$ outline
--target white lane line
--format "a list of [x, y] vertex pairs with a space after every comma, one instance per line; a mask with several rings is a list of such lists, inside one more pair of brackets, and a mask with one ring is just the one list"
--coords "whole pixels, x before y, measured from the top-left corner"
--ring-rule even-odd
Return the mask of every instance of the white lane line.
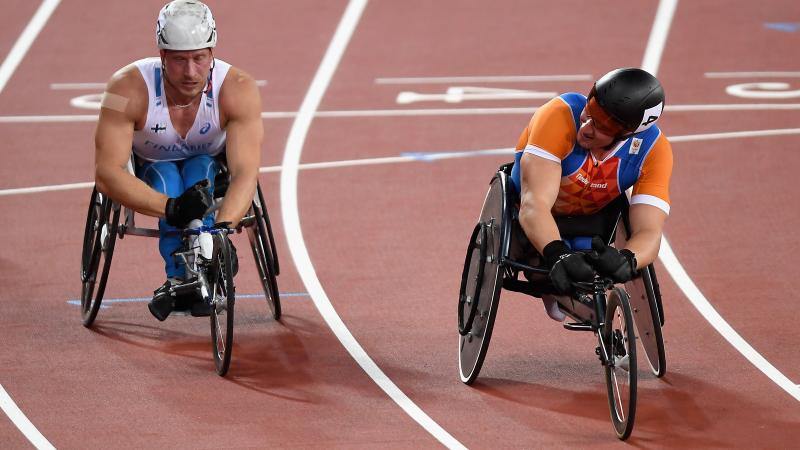
[[[406, 109], [349, 110], [316, 111], [313, 118], [399, 117], [418, 116], [506, 115], [523, 114], [529, 115], [534, 113], [539, 107], [501, 107], [499, 108], [442, 108]], [[800, 103], [741, 103], [737, 104], [672, 105], [667, 105], [664, 110], [672, 112], [742, 111], [800, 110]], [[96, 122], [97, 114], [83, 115], [24, 115], [0, 116], [0, 124], [66, 123], [77, 122]], [[297, 116], [297, 112], [283, 111], [261, 112], [262, 119], [291, 119]]]
[[572, 81], [591, 81], [593, 76], [586, 74], [580, 74], [576, 75], [542, 75], [520, 76], [468, 76], [446, 77], [433, 77], [375, 78], [375, 84], [435, 84], [458, 83], [484, 82], [491, 83], [520, 82]]
[[[800, 401], [800, 389], [764, 358], [737, 333], [715, 310], [690, 277], [677, 258], [666, 238], [662, 236], [659, 257], [672, 278], [695, 307], [712, 326], [716, 330], [739, 352], [758, 369], [795, 399]], [[643, 61], [642, 68], [656, 75], [678, 0], [662, 0], [659, 4], [654, 24]]]
[[762, 137], [786, 135], [800, 134], [800, 128], [794, 128], [790, 129], [783, 129], [763, 130], [747, 131], [701, 134], [678, 136], [668, 138], [670, 142], [704, 141], [709, 140], [729, 139], [755, 137]]
[[800, 386], [795, 384], [768, 361], [735, 331], [731, 325], [718, 313], [689, 276], [678, 260], [666, 239], [662, 238], [661, 248], [659, 254], [661, 261], [667, 268], [671, 276], [686, 296], [694, 306], [713, 327], [720, 334], [749, 361], [780, 387], [800, 402]]
[[[343, 160], [312, 163], [303, 163], [298, 165], [298, 170], [312, 170], [384, 164], [403, 163], [489, 155], [494, 155], [506, 153], [513, 154], [514, 148], [499, 148], [497, 149], [486, 149], [444, 152], [409, 152], [400, 156]], [[760, 130], [675, 136], [669, 138], [671, 143], [755, 137], [765, 137], [800, 134], [800, 128], [784, 129]], [[5, 189], [0, 189], [0, 196], [6, 196], [93, 188], [94, 182], [79, 182], [76, 183]], [[259, 173], [272, 173], [281, 172], [282, 166], [264, 166], [259, 169]]]
[[97, 113], [92, 115], [36, 115], [14, 116], [0, 116], [0, 123], [14, 124], [43, 123], [61, 123], [84, 122], [96, 122], [98, 117]]
[[661, 0], [659, 4], [645, 51], [641, 68], [655, 75], [657, 74], [673, 18], [675, 10], [677, 9], [678, 0]]
[[28, 419], [15, 403], [5, 389], [0, 384], [0, 407], [14, 424], [37, 449], [56, 449], [38, 430]]
[[[44, 0], [35, 13], [26, 27], [18, 38], [0, 67], [0, 92], [2, 92], [18, 66], [60, 2], [60, 0]], [[54, 449], [52, 445], [38, 430], [19, 408], [0, 384], [0, 407], [15, 425], [37, 449]]]
[[707, 72], [703, 75], [708, 78], [750, 78], [773, 77], [783, 78], [800, 77], [800, 72], [760, 71], [762, 72], [749, 71], [751, 72]]
[[[50, 83], [50, 90], [96, 90], [94, 89], [104, 90], [107, 84], [103, 82], [85, 82], [81, 83]], [[267, 86], [267, 81], [265, 80], [255, 80], [256, 86]]]
[[7, 83], [42, 29], [45, 25], [61, 0], [44, 0], [28, 24], [11, 49], [9, 53], [0, 67], [0, 92], [2, 92]]
[[768, 110], [793, 110], [800, 109], [800, 104], [792, 103], [741, 103], [737, 104], [717, 104], [695, 105], [667, 105], [665, 108], [666, 111], [675, 112], [723, 111], [745, 111]]
[[466, 448], [436, 423], [396, 386], [368, 355], [347, 328], [332, 305], [317, 275], [305, 244], [300, 222], [297, 196], [299, 165], [305, 139], [317, 109], [352, 35], [367, 4], [367, 0], [350, 0], [326, 52], [314, 77], [290, 131], [283, 157], [280, 190], [282, 217], [291, 255], [303, 282], [312, 298], [313, 302], [328, 325], [353, 358], [376, 384], [413, 419], [441, 443], [450, 448]]
[[[100, 308], [105, 309], [111, 308], [109, 305], [148, 302], [152, 300], [152, 296], [146, 297], [111, 298], [103, 298]], [[279, 295], [280, 299], [288, 298], [309, 297], [308, 293], [302, 292], [280, 292]], [[266, 294], [241, 294], [237, 292], [235, 298], [237, 302], [243, 299], [264, 299]], [[67, 299], [66, 303], [73, 306], [81, 306], [81, 299]]]
[[42, 186], [23, 188], [16, 188], [0, 190], [0, 196], [7, 196], [25, 194], [39, 193], [44, 192], [61, 191], [90, 188], [94, 186], [95, 182], [80, 182], [78, 183], [63, 184]]

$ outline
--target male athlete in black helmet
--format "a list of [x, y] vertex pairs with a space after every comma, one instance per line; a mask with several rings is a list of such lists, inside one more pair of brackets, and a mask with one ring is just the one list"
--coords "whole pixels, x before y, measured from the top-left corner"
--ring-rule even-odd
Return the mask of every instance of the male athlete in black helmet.
[[[672, 152], [670, 144], [656, 124], [664, 109], [664, 91], [659, 81], [646, 71], [634, 68], [622, 68], [611, 71], [595, 82], [588, 96], [576, 93], [563, 94], [549, 101], [536, 112], [520, 137], [511, 180], [520, 193], [519, 221], [526, 235], [550, 268], [550, 279], [560, 292], [569, 293], [573, 281], [589, 281], [598, 273], [620, 283], [628, 281], [657, 257], [663, 228], [670, 208], [668, 189], [672, 168]], [[573, 243], [563, 241], [554, 217], [590, 215], [597, 212], [632, 187], [629, 213], [632, 235], [624, 248], [615, 249], [595, 239], [587, 250], [595, 250], [596, 254], [590, 257]], [[564, 319], [553, 298], [544, 298], [548, 314], [555, 319]]]

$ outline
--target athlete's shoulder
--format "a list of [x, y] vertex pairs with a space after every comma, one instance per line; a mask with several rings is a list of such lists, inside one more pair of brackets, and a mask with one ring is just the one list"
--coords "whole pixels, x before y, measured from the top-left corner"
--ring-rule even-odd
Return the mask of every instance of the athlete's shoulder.
[[562, 94], [557, 97], [566, 104], [570, 106], [576, 106], [582, 108], [586, 106], [587, 100], [586, 96], [582, 94], [574, 92], [568, 92]]
[[231, 86], [235, 86], [235, 89], [248, 89], [256, 87], [255, 79], [248, 73], [241, 69], [235, 66], [230, 66], [225, 76], [223, 85], [227, 88]]
[[118, 89], [129, 89], [144, 88], [146, 91], [146, 83], [137, 65], [137, 62], [133, 62], [119, 69], [112, 75], [107, 84], [106, 90], [117, 88]]
[[656, 126], [654, 126], [650, 129], [645, 132], [648, 133], [652, 133], [653, 144], [651, 152], [666, 153], [671, 155], [672, 151], [671, 144], [664, 132]]
[[667, 173], [671, 172], [673, 161], [673, 154], [671, 144], [665, 135], [661, 130], [655, 129], [656, 134], [653, 137], [654, 141], [645, 156], [644, 163], [644, 167], [649, 169], [651, 171], [654, 169], [667, 171]]
[[231, 118], [256, 112], [260, 115], [261, 107], [260, 94], [255, 80], [250, 74], [239, 68], [234, 66], [229, 66], [223, 82], [220, 88], [219, 98], [221, 111], [225, 117]]
[[[147, 85], [137, 65], [138, 61], [129, 64], [119, 69], [111, 76], [106, 85], [104, 96], [103, 105], [108, 107], [117, 105], [111, 108], [130, 116], [138, 118], [142, 112], [146, 113], [148, 105], [148, 90]], [[112, 103], [107, 104], [107, 101]]]
[[[579, 106], [578, 115], [583, 108], [580, 104], [580, 94], [570, 93], [562, 94], [551, 99], [539, 108], [534, 116], [535, 119], [538, 115], [540, 120], [545, 116], [554, 117], [572, 117], [576, 108]], [[583, 99], [583, 103], [585, 106], [585, 96]]]
[[548, 103], [552, 104], [551, 109], [562, 115], [568, 115], [576, 125], [579, 121], [579, 117], [585, 106], [587, 101], [585, 96], [579, 93], [571, 92], [564, 93], [554, 98]]

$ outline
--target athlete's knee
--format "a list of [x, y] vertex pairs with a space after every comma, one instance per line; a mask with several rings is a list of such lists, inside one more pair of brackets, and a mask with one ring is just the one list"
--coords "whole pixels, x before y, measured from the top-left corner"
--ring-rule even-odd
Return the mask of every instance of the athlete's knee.
[[143, 165], [139, 172], [139, 177], [155, 190], [168, 196], [173, 197], [181, 194], [183, 186], [180, 173], [176, 164], [170, 161], [157, 161], [155, 162], [149, 162]]
[[218, 166], [216, 160], [212, 157], [208, 155], [197, 155], [184, 161], [181, 167], [181, 174], [183, 181], [184, 189], [187, 189], [199, 181], [205, 179], [209, 181], [211, 190], [213, 191], [215, 177], [218, 170]]

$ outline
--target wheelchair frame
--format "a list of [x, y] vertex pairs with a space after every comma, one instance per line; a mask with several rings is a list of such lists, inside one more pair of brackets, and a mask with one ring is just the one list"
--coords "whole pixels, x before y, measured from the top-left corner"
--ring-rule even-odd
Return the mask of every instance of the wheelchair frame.
[[[160, 230], [135, 226], [135, 212], [113, 201], [94, 187], [91, 195], [85, 229], [81, 265], [81, 280], [82, 284], [81, 303], [82, 322], [85, 327], [92, 327], [103, 298], [117, 237], [121, 239], [126, 235], [158, 237]], [[260, 279], [272, 317], [277, 321], [282, 313], [276, 277], [279, 273], [278, 261], [272, 229], [260, 184], [258, 182], [250, 209], [237, 227], [235, 232], [247, 231]], [[233, 335], [233, 307], [235, 300], [233, 281], [230, 243], [212, 230], [200, 230], [212, 234], [214, 245], [214, 259], [225, 262], [226, 267], [215, 268], [217, 275], [224, 274], [222, 292], [225, 298], [225, 328], [217, 316], [223, 310], [214, 310], [211, 315], [212, 339], [214, 346], [214, 355], [218, 373], [223, 376], [229, 367]], [[222, 198], [226, 192], [229, 177], [224, 158], [219, 158], [220, 170], [215, 178], [215, 198]], [[181, 232], [184, 238], [198, 231], [187, 230]], [[133, 163], [129, 162], [128, 170], [133, 174]], [[123, 223], [119, 223], [120, 215], [124, 217]], [[190, 283], [193, 287], [198, 283]]]
[[[658, 378], [666, 372], [663, 340], [661, 329], [663, 322], [660, 295], [652, 264], [640, 271], [640, 276], [621, 287], [599, 277], [594, 282], [577, 284], [576, 294], [569, 296], [558, 295], [548, 278], [549, 270], [541, 266], [541, 259], [519, 226], [515, 207], [519, 202], [518, 194], [510, 184], [511, 162], [500, 167], [491, 181], [478, 223], [472, 233], [465, 260], [459, 296], [458, 320], [459, 328], [459, 369], [462, 382], [472, 384], [477, 377], [487, 353], [502, 288], [536, 297], [553, 295], [564, 313], [577, 321], [563, 324], [566, 329], [576, 331], [591, 331], [599, 337], [596, 353], [605, 368], [612, 422], [619, 439], [626, 439], [632, 430], [635, 414], [637, 376], [636, 371], [636, 329], [652, 371]], [[628, 207], [627, 197], [621, 196], [599, 214], [574, 219], [557, 217], [557, 224], [563, 237], [600, 235], [607, 242], [619, 245], [629, 238]], [[619, 375], [627, 378], [627, 392], [620, 392]], [[519, 280], [519, 273], [524, 273], [528, 280]], [[628, 297], [628, 291], [634, 292], [634, 298]]]

